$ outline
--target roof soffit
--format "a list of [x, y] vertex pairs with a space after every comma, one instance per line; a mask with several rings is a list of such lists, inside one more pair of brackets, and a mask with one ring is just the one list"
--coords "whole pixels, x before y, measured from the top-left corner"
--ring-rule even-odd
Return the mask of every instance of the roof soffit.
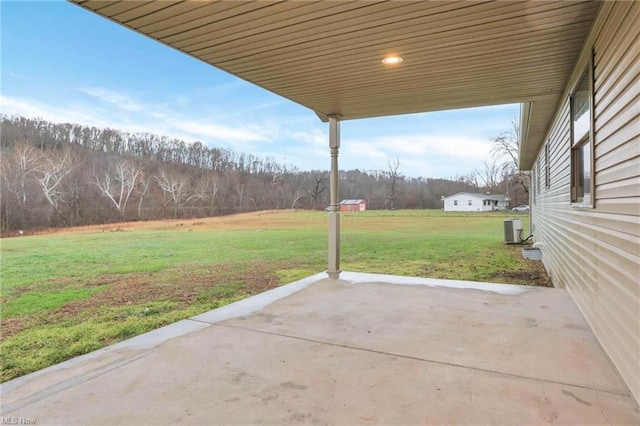
[[[324, 121], [328, 115], [339, 114], [343, 120], [511, 103], [528, 103], [528, 123], [524, 156], [535, 154], [554, 113], [599, 5], [592, 1], [562, 2], [517, 1], [513, 2], [342, 1], [322, 2], [215, 2], [139, 1], [135, 2], [76, 0], [79, 5], [203, 61], [311, 109]], [[380, 60], [390, 53], [400, 54], [405, 60], [399, 66], [387, 67]]]

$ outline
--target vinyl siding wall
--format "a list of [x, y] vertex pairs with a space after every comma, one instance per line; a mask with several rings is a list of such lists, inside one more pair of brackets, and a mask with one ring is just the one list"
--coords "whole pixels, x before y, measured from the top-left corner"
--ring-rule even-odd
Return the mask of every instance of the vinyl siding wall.
[[[534, 168], [532, 221], [535, 237], [543, 246], [543, 261], [555, 286], [567, 289], [630, 389], [636, 401], [640, 401], [640, 1], [604, 3], [569, 83], [566, 96], [547, 135], [549, 147], [550, 187], [544, 188], [545, 146], [541, 147]], [[595, 209], [571, 207], [570, 196], [570, 118], [568, 94], [586, 68], [592, 49], [594, 54]]]

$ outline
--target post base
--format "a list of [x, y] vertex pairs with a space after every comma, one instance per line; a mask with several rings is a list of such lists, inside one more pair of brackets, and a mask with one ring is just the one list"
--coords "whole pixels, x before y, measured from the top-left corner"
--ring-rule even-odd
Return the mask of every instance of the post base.
[[329, 271], [327, 270], [326, 272], [328, 276], [328, 278], [334, 280], [338, 280], [340, 277], [340, 273], [343, 272], [339, 270], [337, 271]]
[[336, 211], [331, 211], [329, 215], [328, 244], [328, 259], [327, 272], [333, 274], [339, 274], [340, 270], [340, 213]]

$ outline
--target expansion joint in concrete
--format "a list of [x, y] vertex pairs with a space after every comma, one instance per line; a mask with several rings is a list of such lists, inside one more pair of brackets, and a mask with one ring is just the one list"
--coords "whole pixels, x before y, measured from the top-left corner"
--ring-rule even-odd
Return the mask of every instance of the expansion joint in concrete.
[[318, 344], [365, 352], [411, 360], [461, 368], [508, 377], [567, 386], [611, 394], [631, 398], [629, 394], [591, 387], [573, 383], [569, 383], [538, 378], [503, 372], [460, 364], [412, 356], [384, 351], [324, 341], [280, 333], [260, 330], [227, 324], [212, 324], [216, 326], [238, 329], [246, 331], [292, 339]]

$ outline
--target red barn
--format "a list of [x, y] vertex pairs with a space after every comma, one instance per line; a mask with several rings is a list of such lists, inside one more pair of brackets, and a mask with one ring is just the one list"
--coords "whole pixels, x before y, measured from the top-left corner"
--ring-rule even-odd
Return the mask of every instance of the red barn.
[[353, 199], [349, 200], [342, 200], [340, 203], [340, 211], [344, 212], [355, 211], [365, 211], [367, 204], [365, 200], [359, 199]]

